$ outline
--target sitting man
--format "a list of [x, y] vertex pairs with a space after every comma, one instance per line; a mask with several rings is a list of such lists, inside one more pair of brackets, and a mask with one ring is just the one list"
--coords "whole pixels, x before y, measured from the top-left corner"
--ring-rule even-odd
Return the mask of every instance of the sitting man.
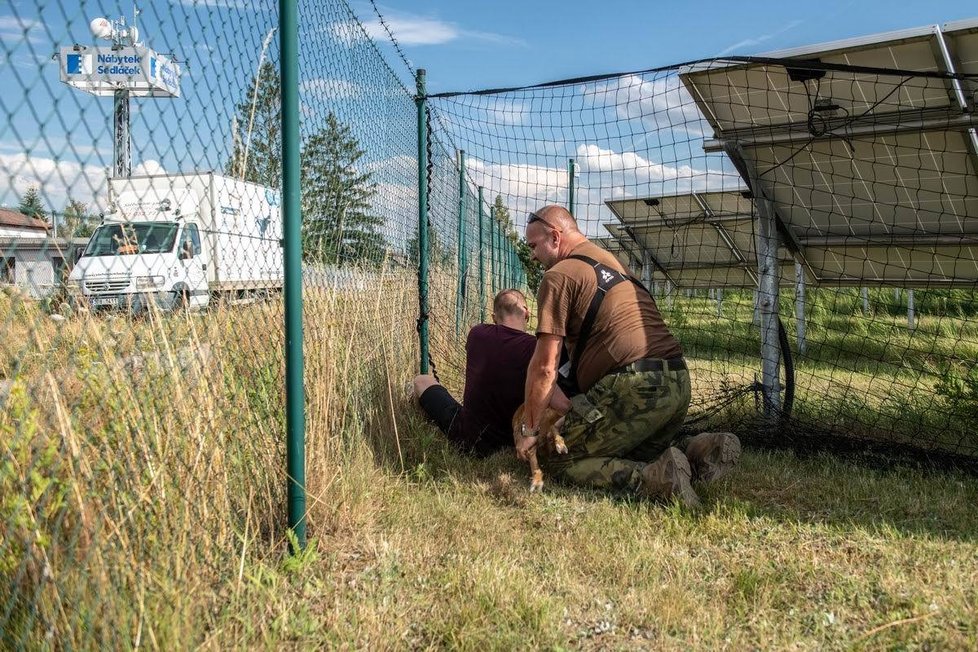
[[[466, 346], [466, 376], [463, 401], [460, 405], [432, 375], [419, 375], [414, 380], [414, 391], [422, 408], [454, 445], [466, 453], [483, 458], [513, 443], [511, 418], [522, 402], [527, 368], [536, 344], [535, 338], [526, 332], [529, 313], [524, 295], [516, 289], [507, 289], [498, 293], [494, 300], [492, 318], [494, 323], [474, 326], [468, 334]], [[564, 412], [570, 407], [564, 394], [558, 392], [555, 401], [565, 401]]]
[[[529, 215], [525, 237], [534, 257], [546, 268], [538, 293], [537, 343], [529, 366], [525, 396], [524, 438], [517, 443], [517, 453], [522, 459], [536, 443], [535, 430], [559, 380], [571, 397], [572, 410], [566, 417], [562, 432], [569, 454], [545, 461], [547, 470], [558, 478], [589, 486], [621, 488], [657, 498], [675, 497], [690, 506], [700, 503], [690, 481], [716, 479], [729, 471], [740, 457], [740, 441], [731, 433], [704, 433], [690, 439], [685, 454], [674, 445], [691, 400], [690, 378], [679, 343], [668, 330], [651, 295], [613, 255], [593, 244], [581, 233], [573, 216], [561, 206], [549, 206]], [[561, 349], [566, 345], [569, 361], [558, 370]]]

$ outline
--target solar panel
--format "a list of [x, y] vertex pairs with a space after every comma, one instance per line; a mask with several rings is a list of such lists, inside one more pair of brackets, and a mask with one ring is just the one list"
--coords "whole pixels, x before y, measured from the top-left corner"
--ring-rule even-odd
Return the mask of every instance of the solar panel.
[[[651, 258], [653, 278], [670, 281], [679, 287], [694, 288], [756, 287], [756, 251], [752, 200], [745, 190], [721, 192], [689, 193], [666, 196], [607, 201], [606, 204], [622, 223], [605, 225], [615, 240], [635, 250], [634, 257], [641, 260], [646, 252]], [[782, 283], [789, 284], [793, 278], [793, 261], [789, 251], [783, 248], [779, 253], [782, 264]]]
[[[769, 199], [785, 234], [817, 283], [842, 285], [872, 282], [911, 285], [960, 285], [978, 282], [978, 145], [972, 115], [978, 81], [913, 74], [955, 72], [978, 74], [978, 21], [972, 20], [845, 41], [773, 53], [759, 61], [703, 64], [685, 68], [679, 76], [716, 133], [704, 144], [707, 151], [726, 151], [742, 171], [758, 185], [753, 191]], [[792, 68], [791, 60], [806, 61]], [[767, 59], [788, 60], [782, 65]]]

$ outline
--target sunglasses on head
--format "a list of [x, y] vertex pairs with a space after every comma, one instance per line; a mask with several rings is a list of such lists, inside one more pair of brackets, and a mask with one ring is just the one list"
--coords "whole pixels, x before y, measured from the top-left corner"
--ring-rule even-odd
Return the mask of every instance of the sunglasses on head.
[[535, 222], [539, 222], [541, 223], [550, 229], [560, 232], [564, 231], [563, 229], [550, 223], [539, 216], [535, 212], [530, 212], [527, 222], [527, 226]]

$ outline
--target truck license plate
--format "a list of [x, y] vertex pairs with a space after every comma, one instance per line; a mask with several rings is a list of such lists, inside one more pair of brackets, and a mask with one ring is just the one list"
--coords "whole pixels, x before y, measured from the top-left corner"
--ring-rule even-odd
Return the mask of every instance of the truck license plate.
[[91, 300], [91, 304], [93, 307], [106, 306], [116, 306], [118, 301], [117, 297], [111, 296], [106, 297], [93, 297]]

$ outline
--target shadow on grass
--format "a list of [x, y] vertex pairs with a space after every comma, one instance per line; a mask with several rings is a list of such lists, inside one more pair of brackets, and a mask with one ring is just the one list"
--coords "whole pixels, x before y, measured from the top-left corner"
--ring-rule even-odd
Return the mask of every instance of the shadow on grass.
[[[728, 479], [696, 488], [705, 502], [703, 508], [687, 513], [694, 520], [720, 511], [734, 510], [751, 519], [771, 519], [794, 525], [811, 524], [849, 530], [854, 528], [891, 537], [895, 533], [941, 540], [972, 541], [978, 538], [978, 512], [972, 507], [978, 503], [978, 481], [974, 476], [959, 472], [896, 466], [877, 468], [824, 453], [801, 457], [790, 451], [746, 449], [738, 468]], [[406, 475], [411, 481], [472, 483], [487, 487], [490, 497], [503, 506], [520, 509], [530, 506], [534, 497], [529, 494], [529, 473], [526, 464], [516, 460], [512, 450], [506, 450], [485, 459], [468, 458], [457, 453], [433, 426], [427, 426], [422, 419], [417, 428], [433, 434], [422, 449], [411, 450]], [[647, 509], [650, 502], [625, 493], [575, 487], [547, 478], [545, 492], [551, 497], [596, 503], [610, 500], [626, 509]], [[670, 509], [669, 504], [658, 504], [660, 509]]]

